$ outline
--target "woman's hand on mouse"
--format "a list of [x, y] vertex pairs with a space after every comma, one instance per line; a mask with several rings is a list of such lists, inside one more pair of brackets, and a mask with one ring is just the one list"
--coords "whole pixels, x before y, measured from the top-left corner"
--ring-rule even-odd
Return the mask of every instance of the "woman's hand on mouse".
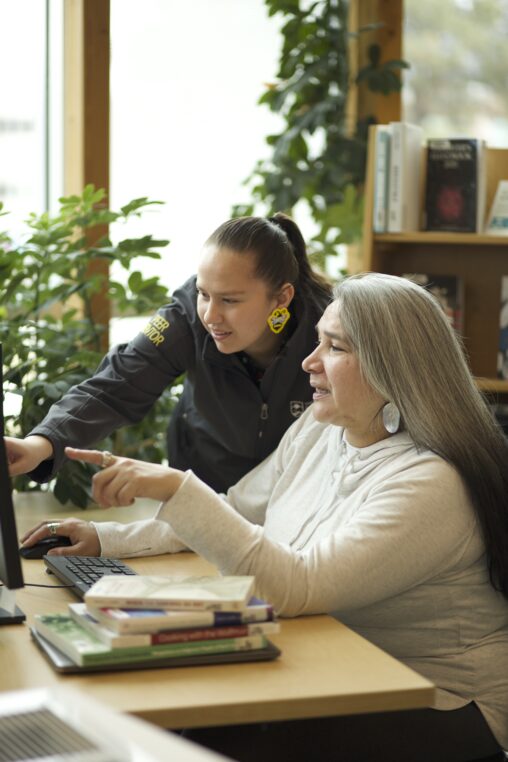
[[[83, 556], [100, 556], [101, 548], [97, 531], [91, 523], [75, 518], [69, 518], [58, 522], [50, 521], [41, 522], [27, 532], [21, 539], [22, 547], [30, 547], [36, 543], [55, 534], [69, 537], [73, 545], [54, 548], [48, 551], [47, 555], [64, 556], [76, 555]], [[55, 525], [56, 522], [58, 525], [52, 533], [49, 525]]]

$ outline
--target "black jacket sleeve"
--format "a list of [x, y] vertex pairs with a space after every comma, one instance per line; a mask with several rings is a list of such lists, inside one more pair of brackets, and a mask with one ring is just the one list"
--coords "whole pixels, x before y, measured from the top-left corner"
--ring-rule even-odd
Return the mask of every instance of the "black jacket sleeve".
[[167, 386], [192, 365], [195, 355], [193, 329], [197, 319], [195, 311], [195, 284], [192, 278], [175, 295], [172, 303], [161, 308], [147, 323], [143, 331], [129, 343], [113, 348], [104, 359], [93, 377], [74, 387], [57, 403], [51, 407], [47, 417], [30, 433], [44, 436], [51, 441], [54, 449], [54, 459], [41, 463], [30, 476], [39, 482], [51, 479], [62, 463], [65, 446], [89, 447], [123, 425], [135, 423], [143, 419]]

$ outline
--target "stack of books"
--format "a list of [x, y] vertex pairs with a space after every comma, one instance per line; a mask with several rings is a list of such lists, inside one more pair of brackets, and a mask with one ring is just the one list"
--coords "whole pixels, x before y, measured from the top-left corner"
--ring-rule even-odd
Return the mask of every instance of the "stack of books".
[[186, 578], [144, 576], [124, 577], [105, 576], [92, 586], [85, 596], [85, 603], [69, 603], [68, 612], [35, 616], [35, 632], [80, 667], [123, 664], [159, 662], [163, 659], [244, 652], [265, 649], [268, 644], [267, 635], [279, 632], [279, 625], [271, 605], [252, 596], [254, 577], [246, 576]]
[[395, 233], [418, 230], [420, 221], [420, 177], [422, 158], [423, 131], [421, 127], [404, 122], [391, 122], [390, 124], [377, 126], [375, 135], [374, 168], [373, 229], [375, 233]]

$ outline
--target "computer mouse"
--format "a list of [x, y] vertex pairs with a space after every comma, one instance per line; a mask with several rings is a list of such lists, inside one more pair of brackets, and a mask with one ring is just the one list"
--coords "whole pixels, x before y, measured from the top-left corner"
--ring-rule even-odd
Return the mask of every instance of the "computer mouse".
[[22, 547], [19, 552], [22, 557], [29, 559], [41, 559], [49, 550], [53, 548], [73, 545], [69, 537], [61, 535], [55, 535], [50, 537], [42, 539], [42, 540], [29, 547]]

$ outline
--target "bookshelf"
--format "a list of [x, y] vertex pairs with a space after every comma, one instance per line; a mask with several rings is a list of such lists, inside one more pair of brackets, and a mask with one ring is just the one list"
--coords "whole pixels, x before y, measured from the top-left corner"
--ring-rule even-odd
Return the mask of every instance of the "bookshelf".
[[[376, 126], [371, 126], [369, 133], [368, 158], [366, 179], [362, 261], [363, 269], [397, 275], [407, 271], [461, 276], [464, 283], [463, 339], [472, 370], [478, 380], [478, 386], [485, 392], [495, 395], [508, 395], [508, 381], [496, 378], [501, 286], [501, 275], [508, 275], [508, 237], [492, 236], [483, 234], [415, 231], [404, 233], [392, 233], [374, 234], [372, 224], [374, 181], [374, 151]], [[487, 176], [486, 213], [490, 209], [499, 180], [508, 178], [508, 149], [487, 148], [486, 162]], [[426, 157], [422, 149], [422, 163], [424, 168]], [[425, 175], [422, 170], [422, 191]]]

